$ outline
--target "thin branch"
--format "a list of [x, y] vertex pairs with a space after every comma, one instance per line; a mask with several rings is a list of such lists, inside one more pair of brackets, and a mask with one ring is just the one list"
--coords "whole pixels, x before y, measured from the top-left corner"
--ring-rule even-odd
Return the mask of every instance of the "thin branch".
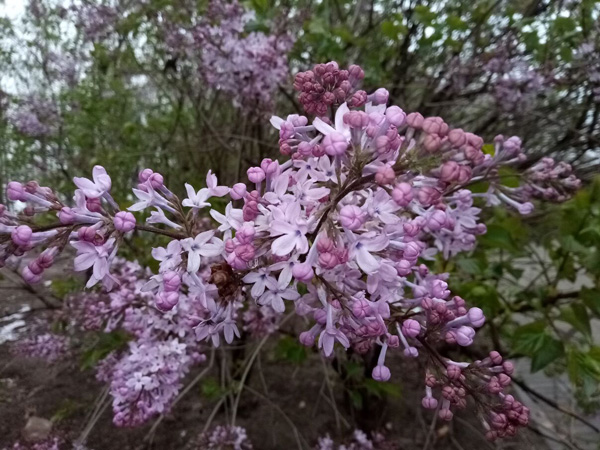
[[592, 423], [590, 422], [573, 411], [560, 405], [553, 400], [536, 391], [530, 387], [524, 382], [518, 379], [513, 378], [513, 382], [523, 390], [529, 394], [530, 394], [548, 405], [561, 412], [572, 417], [595, 431], [596, 433], [600, 433], [600, 429]]

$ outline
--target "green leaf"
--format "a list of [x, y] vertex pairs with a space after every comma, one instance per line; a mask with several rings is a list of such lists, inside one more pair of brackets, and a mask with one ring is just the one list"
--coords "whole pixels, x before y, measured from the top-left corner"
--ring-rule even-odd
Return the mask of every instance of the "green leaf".
[[513, 336], [514, 346], [512, 351], [531, 357], [531, 371], [536, 372], [542, 369], [560, 357], [564, 355], [564, 347], [562, 342], [549, 335], [546, 331], [546, 324], [542, 321], [538, 321], [520, 327], [515, 332]]
[[381, 30], [384, 35], [389, 38], [395, 41], [398, 41], [400, 36], [401, 36], [406, 32], [406, 28], [403, 24], [387, 20], [387, 21], [382, 22], [381, 26]]
[[283, 336], [278, 342], [275, 351], [276, 357], [283, 360], [290, 362], [294, 364], [301, 364], [306, 360], [307, 356], [306, 348], [302, 345], [295, 339], [289, 336]]
[[502, 226], [497, 224], [492, 224], [488, 226], [486, 234], [481, 237], [481, 241], [490, 246], [494, 247], [501, 248], [511, 251], [515, 251], [516, 247], [513, 240], [510, 232]]
[[574, 19], [570, 17], [566, 17], [558, 16], [554, 22], [554, 26], [555, 30], [559, 33], [567, 33], [573, 31], [576, 27], [576, 23]]
[[461, 30], [463, 31], [468, 29], [468, 25], [463, 19], [458, 16], [454, 15], [449, 15], [447, 21], [447, 23], [450, 29], [455, 30]]
[[417, 5], [414, 10], [416, 20], [422, 23], [426, 24], [430, 24], [436, 17], [436, 13], [432, 12], [428, 6], [422, 5]]
[[460, 269], [469, 274], [474, 275], [480, 274], [482, 271], [477, 260], [473, 258], [461, 258], [457, 260], [457, 264]]
[[593, 289], [586, 288], [582, 288], [579, 295], [583, 301], [586, 307], [590, 309], [594, 314], [595, 316], [600, 317], [600, 291]]
[[570, 324], [578, 331], [587, 336], [585, 337], [591, 338], [591, 332], [590, 318], [587, 311], [586, 307], [580, 304], [574, 303], [563, 309], [561, 313], [561, 319], [566, 322]]
[[369, 393], [378, 397], [390, 396], [391, 397], [397, 398], [401, 396], [401, 390], [400, 385], [390, 382], [380, 382], [375, 380], [371, 378], [365, 378], [364, 383], [365, 387]]
[[202, 382], [201, 387], [201, 391], [203, 396], [210, 400], [216, 399], [224, 394], [224, 391], [216, 378], [212, 377], [208, 377]]
[[531, 364], [531, 371], [534, 373], [541, 370], [560, 357], [564, 355], [564, 348], [563, 343], [547, 335], [544, 335], [542, 348], [537, 351], [532, 357]]
[[84, 351], [81, 360], [81, 366], [82, 370], [88, 369], [95, 366], [98, 362], [106, 357], [110, 353], [124, 348], [129, 340], [129, 336], [124, 331], [115, 331], [108, 333], [100, 333], [96, 341]]

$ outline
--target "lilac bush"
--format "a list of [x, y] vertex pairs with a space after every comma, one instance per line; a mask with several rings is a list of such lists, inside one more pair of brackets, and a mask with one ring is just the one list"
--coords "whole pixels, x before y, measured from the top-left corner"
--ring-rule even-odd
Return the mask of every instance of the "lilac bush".
[[[192, 363], [203, 360], [197, 344], [216, 346], [235, 341], [244, 316], [247, 329], [268, 334], [287, 309], [311, 323], [298, 337], [307, 348], [316, 345], [326, 358], [350, 347], [361, 355], [375, 348], [380, 354], [371, 376], [382, 383], [393, 377], [385, 359], [392, 353], [422, 360], [424, 387], [423, 407], [437, 410], [440, 418], [448, 421], [473, 398], [489, 440], [512, 435], [529, 421], [529, 410], [506, 391], [514, 368], [496, 352], [477, 362], [455, 361], [439, 353], [439, 345], [470, 346], [486, 318], [480, 308], [469, 308], [465, 300], [452, 294], [447, 273], [437, 273], [424, 263], [474, 249], [477, 237], [487, 231], [480, 219], [481, 207], [502, 205], [524, 215], [532, 212], [535, 200], [565, 201], [580, 185], [567, 164], [545, 159], [527, 169], [518, 169], [525, 157], [518, 138], [498, 136], [490, 147], [477, 135], [449, 126], [441, 117], [424, 117], [417, 112], [407, 113], [397, 106], [387, 106], [388, 94], [382, 87], [369, 95], [358, 88], [365, 73], [356, 65], [344, 71], [333, 61], [297, 75], [294, 85], [302, 105], [313, 118], [296, 114], [270, 119], [278, 132], [282, 161], [265, 159], [247, 171], [248, 182], [223, 187], [210, 170], [201, 189], [185, 184], [187, 196], [183, 199], [166, 186], [161, 174], [150, 169], [140, 171], [138, 185], [133, 189], [134, 203], [123, 211], [110, 194], [111, 178], [102, 166], [94, 166], [91, 179], [76, 177], [73, 203], [62, 202], [60, 194], [33, 181], [8, 183], [8, 198], [28, 204], [24, 213], [16, 214], [3, 207], [0, 222], [0, 262], [43, 248], [21, 273], [27, 282], [36, 283], [67, 246], [75, 248], [74, 270], [89, 273], [88, 286], [102, 285], [112, 299], [89, 310], [123, 323], [136, 338], [124, 354], [102, 366], [103, 379], [110, 380], [116, 424], [133, 426], [166, 409], [180, 387], [179, 382]], [[159, 266], [158, 273], [140, 276], [146, 280], [123, 279], [117, 255], [120, 246], [133, 230], [165, 236], [170, 242], [151, 251]], [[501, 170], [511, 166], [520, 186], [504, 187]], [[37, 225], [34, 216], [54, 212], [59, 221]], [[230, 198], [224, 211], [212, 207], [215, 198]], [[140, 211], [151, 213], [144, 224], [132, 213]], [[82, 322], [94, 326], [93, 316]], [[475, 193], [468, 188], [486, 186]], [[207, 228], [207, 215], [214, 220]]]

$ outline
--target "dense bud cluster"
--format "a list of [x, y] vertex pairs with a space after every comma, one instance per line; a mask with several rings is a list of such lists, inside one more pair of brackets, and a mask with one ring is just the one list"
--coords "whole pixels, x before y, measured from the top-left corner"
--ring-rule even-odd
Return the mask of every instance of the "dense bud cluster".
[[[356, 88], [364, 77], [364, 71], [358, 66], [352, 65], [346, 70], [340, 70], [338, 64], [334, 62], [325, 64], [317, 64], [312, 70], [298, 73], [295, 78], [294, 89], [300, 92], [298, 99], [308, 114], [323, 116], [333, 107], [347, 102], [350, 107], [361, 107], [367, 102], [367, 93]], [[380, 104], [387, 104], [387, 92], [384, 88], [374, 94]]]
[[[533, 198], [562, 201], [579, 186], [567, 166], [544, 160], [519, 175], [520, 187], [503, 187], [500, 167], [519, 165], [524, 158], [519, 138], [496, 138], [494, 154], [483, 153], [483, 138], [448, 125], [442, 118], [404, 112], [399, 106], [386, 106], [387, 94], [383, 89], [367, 96], [352, 90], [363, 73], [358, 67], [342, 70], [331, 62], [299, 77], [308, 110], [331, 108], [333, 120], [295, 115], [270, 120], [279, 132], [281, 153], [291, 157], [281, 162], [267, 158], [247, 171], [249, 183], [223, 187], [209, 170], [205, 187], [198, 190], [186, 183], [187, 198], [180, 198], [165, 185], [162, 175], [147, 168], [140, 172], [138, 186], [132, 190], [137, 200], [125, 213], [110, 197], [111, 179], [101, 166], [94, 167], [92, 179], [75, 178], [76, 190], [73, 205], [67, 206], [48, 188], [13, 182], [8, 187], [9, 198], [26, 202], [31, 215], [15, 214], [5, 209], [0, 217], [0, 261], [41, 247], [47, 249], [22, 272], [28, 282], [40, 280], [43, 270], [68, 243], [76, 249], [75, 271], [92, 270], [88, 286], [100, 284], [117, 293], [109, 305], [98, 306], [96, 312], [126, 323], [138, 340], [130, 345], [128, 355], [113, 366], [111, 384], [117, 423], [139, 423], [152, 413], [164, 411], [177, 389], [177, 383], [193, 361], [196, 341], [207, 341], [216, 346], [240, 336], [239, 321], [245, 316], [247, 330], [257, 335], [274, 331], [281, 314], [290, 307], [311, 323], [298, 337], [305, 346], [317, 345], [325, 357], [331, 357], [338, 347], [364, 353], [374, 350], [380, 354], [371, 376], [381, 382], [393, 378], [385, 359], [395, 353], [407, 358], [424, 358], [428, 363], [424, 407], [440, 406], [440, 418], [450, 420], [454, 409], [465, 407], [467, 394], [477, 402], [479, 414], [492, 431], [489, 439], [513, 434], [516, 427], [525, 424], [528, 411], [504, 393], [513, 367], [496, 357], [473, 363], [447, 361], [437, 352], [438, 345], [470, 346], [485, 320], [481, 309], [468, 307], [465, 300], [452, 294], [447, 274], [433, 272], [425, 262], [474, 249], [477, 235], [487, 232], [475, 202], [507, 205], [525, 215], [533, 210]], [[158, 274], [146, 274], [146, 282], [123, 282], [111, 268], [124, 235], [135, 229], [169, 237], [168, 245], [152, 249], [152, 256], [160, 263]], [[57, 213], [58, 223], [37, 227], [30, 216], [46, 211]], [[224, 211], [211, 208], [211, 197], [231, 197]], [[486, 193], [474, 194], [467, 187], [482, 180], [490, 185]], [[146, 225], [139, 224], [131, 212], [152, 210]], [[151, 327], [134, 325], [153, 317]], [[139, 308], [129, 304], [136, 298], [145, 300]], [[323, 99], [328, 92], [335, 96], [332, 102]], [[159, 311], [163, 311], [167, 322], [163, 327]], [[207, 225], [206, 216], [211, 215], [215, 225]], [[168, 366], [162, 372], [149, 368]], [[156, 392], [167, 397], [158, 402]]]

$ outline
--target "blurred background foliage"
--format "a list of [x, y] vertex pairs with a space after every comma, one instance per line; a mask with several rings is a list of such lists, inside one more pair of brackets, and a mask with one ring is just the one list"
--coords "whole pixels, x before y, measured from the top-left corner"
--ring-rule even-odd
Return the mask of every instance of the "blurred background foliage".
[[[531, 359], [531, 370], [568, 375], [584, 407], [599, 406], [600, 356], [596, 321], [600, 318], [600, 182], [592, 176], [598, 172], [600, 131], [600, 2], [593, 0], [293, 0], [251, 0], [242, 4], [245, 17], [235, 39], [268, 36], [273, 49], [270, 59], [220, 75], [218, 65], [206, 65], [207, 46], [189, 38], [201, 27], [223, 26], [206, 1], [181, 0], [86, 1], [29, 0], [18, 19], [0, 18], [0, 186], [11, 180], [36, 179], [65, 193], [72, 192], [72, 176], [89, 174], [94, 164], [103, 164], [113, 179], [113, 195], [121, 204], [128, 201], [139, 170], [147, 166], [163, 173], [167, 185], [181, 193], [184, 181], [200, 187], [209, 168], [227, 185], [243, 179], [246, 168], [278, 153], [277, 135], [268, 122], [269, 116], [302, 113], [292, 87], [294, 73], [334, 59], [342, 65], [357, 63], [365, 70], [364, 88], [369, 92], [384, 85], [390, 92], [390, 101], [408, 111], [443, 117], [450, 125], [481, 134], [490, 145], [498, 133], [521, 136], [529, 154], [528, 165], [547, 155], [573, 164], [587, 187], [564, 206], [546, 206], [524, 219], [502, 209], [487, 220], [489, 230], [474, 253], [457, 258], [446, 268], [452, 275], [457, 293], [486, 311], [490, 341], [510, 355]], [[293, 345], [286, 341], [280, 345], [280, 357], [295, 360], [304, 358]], [[283, 61], [288, 74], [265, 86], [264, 80], [273, 80], [270, 66]], [[257, 84], [261, 101], [243, 96], [243, 83]], [[129, 249], [158, 245], [138, 235]], [[257, 53], [250, 45], [245, 58]]]

